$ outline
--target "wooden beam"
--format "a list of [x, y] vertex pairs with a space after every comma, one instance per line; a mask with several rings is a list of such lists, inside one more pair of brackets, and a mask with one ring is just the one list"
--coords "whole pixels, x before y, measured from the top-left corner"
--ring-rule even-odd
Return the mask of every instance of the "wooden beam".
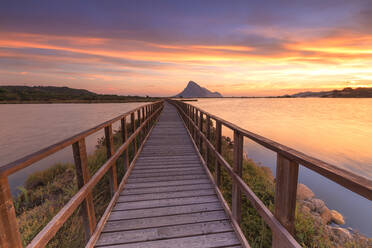
[[[131, 113], [131, 121], [132, 129], [132, 133], [134, 133], [136, 129], [135, 117], [134, 113], [135, 112]], [[134, 150], [134, 154], [138, 153], [137, 152], [137, 140], [136, 137], [133, 141]]]
[[[107, 157], [108, 159], [115, 153], [114, 148], [113, 138], [112, 125], [108, 125], [110, 126], [105, 127], [105, 137], [107, 152]], [[117, 178], [116, 163], [113, 163], [109, 171], [110, 189], [112, 197], [114, 195], [117, 189]]]
[[[83, 138], [77, 142], [72, 145], [76, 171], [78, 189], [80, 189], [89, 181], [90, 177], [88, 166], [85, 139]], [[92, 194], [93, 193], [89, 192], [86, 197], [82, 204], [80, 212], [83, 220], [83, 224], [85, 232], [85, 238], [86, 242], [88, 242], [96, 227], [96, 220]]]
[[[295, 215], [296, 201], [296, 197], [298, 178], [298, 173], [299, 165], [295, 162], [288, 159], [277, 153], [276, 183], [275, 192], [275, 197], [274, 201], [275, 207], [274, 215], [279, 221], [288, 231], [290, 234], [294, 235], [295, 230], [294, 225]], [[273, 247], [282, 247], [281, 243], [274, 233], [273, 238]]]
[[[210, 130], [211, 120], [209, 115], [206, 115], [206, 137], [209, 141], [210, 139]], [[210, 151], [208, 145], [206, 145], [206, 163], [209, 167], [210, 160], [209, 162]]]
[[[126, 117], [125, 117], [121, 119], [121, 132], [123, 143], [123, 145], [128, 138], [128, 132], [127, 128]], [[123, 155], [124, 163], [124, 170], [127, 171], [129, 164], [129, 151], [127, 148]]]
[[17, 221], [15, 211], [9, 186], [7, 176], [0, 176], [0, 247], [5, 248], [23, 248], [20, 235]]
[[[243, 150], [243, 138], [242, 134], [237, 131], [234, 131], [234, 139], [233, 156], [234, 154], [233, 168], [234, 172], [240, 177], [242, 176], [242, 172]], [[232, 177], [232, 212], [233, 216], [239, 224], [241, 221], [241, 191], [236, 180]]]
[[[199, 119], [199, 129], [202, 133], [203, 131], [203, 112], [200, 111], [199, 114], [200, 112]], [[202, 138], [199, 134], [199, 150], [202, 155], [203, 149], [203, 145]]]
[[[221, 135], [222, 137], [222, 126], [221, 122], [216, 120], [216, 142], [215, 146], [217, 153], [221, 154], [222, 148]], [[216, 158], [215, 163], [215, 167], [216, 183], [219, 187], [221, 183], [221, 170], [219, 161]]]

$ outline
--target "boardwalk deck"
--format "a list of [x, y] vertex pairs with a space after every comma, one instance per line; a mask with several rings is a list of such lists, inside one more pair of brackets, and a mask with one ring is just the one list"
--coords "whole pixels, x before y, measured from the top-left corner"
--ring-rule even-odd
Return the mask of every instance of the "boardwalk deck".
[[163, 111], [157, 124], [141, 152], [132, 172], [124, 189], [121, 193], [96, 244], [96, 247], [123, 247], [127, 248], [154, 247], [162, 248], [167, 247], [241, 247], [240, 242], [214, 190], [214, 186], [208, 177], [201, 163], [191, 140], [175, 108], [166, 102]]

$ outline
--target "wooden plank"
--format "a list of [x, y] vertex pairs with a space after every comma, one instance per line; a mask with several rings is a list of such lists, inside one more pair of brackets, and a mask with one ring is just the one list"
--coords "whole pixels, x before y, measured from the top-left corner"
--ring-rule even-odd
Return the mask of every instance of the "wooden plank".
[[170, 171], [156, 172], [156, 170], [153, 170], [155, 171], [150, 173], [146, 172], [142, 172], [138, 173], [138, 172], [131, 175], [131, 178], [148, 178], [166, 176], [178, 176], [186, 174], [189, 175], [197, 175], [206, 173], [199, 167], [185, 167], [186, 169], [182, 171], [176, 170]]
[[167, 176], [154, 177], [138, 178], [131, 178], [127, 181], [130, 183], [140, 183], [147, 182], [145, 183], [152, 182], [160, 182], [171, 181], [186, 180], [201, 179], [205, 179], [207, 178], [205, 174], [194, 174], [190, 175], [171, 176], [173, 177]]
[[[108, 159], [113, 156], [114, 152], [115, 154], [113, 139], [112, 125], [108, 125], [110, 126], [105, 127], [105, 139], [107, 151], [107, 157]], [[113, 163], [110, 168], [109, 171], [109, 177], [110, 191], [112, 196], [114, 195], [117, 189], [117, 176], [116, 163]]]
[[[234, 131], [234, 145], [233, 150], [234, 160], [233, 169], [236, 174], [240, 177], [242, 176], [242, 171], [243, 149], [243, 137], [238, 131]], [[241, 220], [241, 191], [235, 179], [233, 177], [232, 179], [232, 215], [235, 220], [240, 224]]]
[[[84, 138], [77, 142], [72, 145], [75, 164], [77, 180], [78, 189], [80, 189], [88, 182], [90, 178], [90, 174], [88, 168], [87, 156], [85, 140]], [[83, 220], [83, 224], [85, 232], [85, 238], [86, 242], [88, 242], [96, 227], [96, 222], [94, 206], [92, 193], [90, 191], [86, 197], [82, 204], [80, 211]]]
[[200, 165], [196, 164], [191, 164], [189, 165], [185, 164], [181, 164], [179, 165], [174, 165], [154, 166], [146, 166], [135, 168], [135, 170], [133, 170], [133, 174], [152, 173], [160, 172], [164, 173], [164, 172], [187, 171], [191, 169], [196, 169], [200, 168]]
[[157, 207], [173, 206], [189, 204], [204, 203], [214, 202], [217, 200], [216, 196], [204, 196], [200, 197], [196, 196], [194, 197], [188, 197], [178, 198], [168, 199], [164, 199], [149, 201], [127, 202], [129, 203], [118, 203], [114, 208], [114, 210], [122, 210], [137, 209], [141, 209]]
[[197, 223], [211, 221], [223, 220], [227, 220], [228, 218], [223, 210], [219, 210], [215, 211], [184, 214], [175, 215], [154, 217], [134, 219], [125, 220], [109, 221], [103, 230], [103, 232], [123, 231], [128, 230], [132, 230], [146, 228], [157, 227], [182, 224]]
[[209, 183], [209, 180], [203, 179], [198, 179], [194, 180], [183, 180], [175, 181], [159, 182], [153, 183], [155, 182], [147, 183], [133, 183], [127, 184], [126, 188], [143, 188], [150, 187], [169, 186], [183, 185], [190, 184]]
[[[296, 202], [296, 197], [298, 177], [298, 173], [299, 165], [295, 162], [287, 159], [279, 154], [277, 156], [276, 185], [274, 203], [275, 209], [275, 216], [283, 226], [287, 229], [290, 234], [294, 235], [294, 225]], [[273, 247], [283, 247], [283, 244], [280, 238], [274, 233], [273, 238]]]
[[209, 182], [201, 184], [188, 184], [184, 185], [168, 186], [141, 188], [126, 188], [123, 192], [122, 190], [121, 195], [140, 194], [153, 193], [170, 192], [183, 191], [188, 190], [207, 189], [211, 188], [211, 186]]
[[209, 203], [194, 204], [181, 206], [159, 207], [155, 208], [134, 210], [114, 211], [110, 214], [109, 220], [115, 220], [136, 219], [141, 218], [154, 217], [174, 215], [192, 213], [206, 212], [209, 211], [223, 210], [219, 202], [213, 202]]
[[118, 200], [117, 202], [129, 202], [138, 201], [151, 200], [168, 199], [185, 197], [198, 196], [210, 196], [215, 194], [215, 192], [211, 189], [197, 189], [199, 190], [185, 191], [168, 192], [158, 193], [147, 194], [135, 195], [121, 195]]
[[159, 240], [192, 236], [211, 234], [214, 233], [229, 232], [233, 231], [233, 230], [229, 221], [224, 220], [222, 221], [215, 221], [203, 223], [188, 224], [180, 225], [175, 225], [156, 228], [151, 228], [118, 232], [103, 233], [99, 241], [96, 246], [105, 245], [122, 244], [129, 243], [138, 242]]
[[220, 247], [225, 247], [239, 245], [239, 242], [233, 232], [223, 232], [225, 233], [211, 234], [180, 238], [168, 239], [152, 241], [144, 242], [138, 242], [127, 244], [121, 244], [110, 246], [102, 246], [108, 248], [149, 248], [147, 247], [156, 248], [175, 248], [173, 247], [182, 248], [191, 248], [189, 247], [197, 248]]
[[22, 244], [17, 221], [14, 207], [9, 187], [8, 180], [7, 176], [0, 176], [0, 247], [5, 248], [23, 248]]

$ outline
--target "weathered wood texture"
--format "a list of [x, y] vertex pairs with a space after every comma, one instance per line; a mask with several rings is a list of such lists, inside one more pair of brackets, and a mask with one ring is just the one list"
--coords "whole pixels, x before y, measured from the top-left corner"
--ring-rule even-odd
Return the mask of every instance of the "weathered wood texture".
[[144, 146], [127, 181], [125, 188], [121, 193], [96, 244], [96, 247], [240, 247], [241, 245], [227, 215], [217, 197], [212, 183], [209, 179], [198, 157], [197, 153], [175, 108], [166, 103], [158, 122]]

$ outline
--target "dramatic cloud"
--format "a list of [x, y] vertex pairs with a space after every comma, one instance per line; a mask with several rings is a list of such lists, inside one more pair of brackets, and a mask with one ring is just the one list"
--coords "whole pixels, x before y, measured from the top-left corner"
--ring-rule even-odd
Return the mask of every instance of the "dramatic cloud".
[[304, 2], [286, 0], [282, 1], [144, 1], [91, 1], [87, 2], [67, 1], [3, 1], [0, 11], [0, 84], [65, 85], [100, 92], [122, 94], [135, 94], [172, 95], [180, 90], [191, 79], [226, 95], [273, 95], [304, 89], [313, 89], [363, 85], [372, 86], [372, 40], [371, 25], [372, 7], [370, 1], [318, 1]]

